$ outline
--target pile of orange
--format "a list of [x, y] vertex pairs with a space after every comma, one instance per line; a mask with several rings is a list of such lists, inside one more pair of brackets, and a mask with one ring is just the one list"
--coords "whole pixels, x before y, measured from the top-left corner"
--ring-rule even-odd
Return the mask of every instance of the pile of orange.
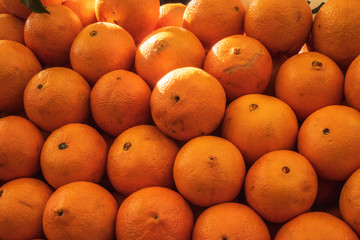
[[19, 0], [0, 0], [0, 240], [40, 239], [57, 240], [84, 239], [89, 240], [199, 240], [216, 239], [271, 240], [337, 239], [359, 240], [360, 228], [360, 1], [327, 0], [315, 16], [306, 0], [252, 0], [245, 5], [242, 0], [192, 0], [186, 5], [179, 3], [160, 4], [160, 0], [40, 0], [50, 14], [32, 12]]

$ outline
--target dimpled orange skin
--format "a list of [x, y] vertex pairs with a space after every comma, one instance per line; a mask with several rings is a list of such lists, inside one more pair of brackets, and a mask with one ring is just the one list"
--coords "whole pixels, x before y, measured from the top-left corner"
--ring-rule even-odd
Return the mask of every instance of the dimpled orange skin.
[[345, 97], [348, 104], [350, 106], [360, 111], [360, 59], [360, 54], [351, 64], [348, 69], [345, 76], [345, 82], [344, 87]]
[[10, 40], [18, 42], [24, 44], [24, 26], [25, 24], [23, 20], [14, 16], [10, 14], [0, 14], [0, 39], [3, 40]]
[[68, 7], [74, 11], [78, 16], [82, 23], [83, 27], [87, 27], [86, 26], [96, 22], [97, 21], [95, 13], [95, 0], [64, 0], [62, 4]]
[[185, 5], [181, 3], [168, 3], [160, 6], [160, 10], [159, 17], [156, 27], [156, 29], [167, 26], [175, 26], [182, 27], [183, 15], [186, 8], [186, 5]]

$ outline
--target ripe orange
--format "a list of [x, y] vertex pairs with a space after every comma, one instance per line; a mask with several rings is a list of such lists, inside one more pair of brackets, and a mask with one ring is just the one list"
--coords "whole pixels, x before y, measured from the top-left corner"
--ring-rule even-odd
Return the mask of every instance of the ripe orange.
[[16, 240], [38, 238], [44, 237], [42, 226], [42, 217], [45, 206], [52, 193], [51, 188], [45, 183], [37, 179], [31, 178], [20, 178], [8, 182], [0, 187], [0, 239], [5, 240]]
[[334, 61], [321, 53], [313, 52], [308, 52], [306, 53], [298, 54], [285, 61], [280, 68], [275, 83], [275, 96], [287, 103], [294, 111], [300, 121], [305, 120], [310, 114], [319, 109], [326, 106], [331, 105], [341, 104], [344, 96], [344, 76], [341, 70]]
[[121, 133], [130, 127], [141, 124], [145, 124], [149, 122], [151, 116], [150, 113], [150, 99], [151, 91], [149, 87], [143, 79], [134, 73], [124, 70], [116, 70], [103, 75], [95, 84], [91, 92], [90, 100], [92, 116], [93, 116], [95, 121], [100, 128], [113, 136], [117, 137]]
[[242, 188], [245, 176], [245, 163], [239, 150], [230, 142], [219, 137], [211, 136], [201, 136], [192, 139], [186, 143], [180, 150], [176, 157], [173, 170], [175, 184], [180, 194], [186, 199], [197, 206], [208, 207], [220, 203], [234, 200]]
[[156, 29], [167, 26], [175, 26], [182, 27], [182, 24], [184, 12], [187, 6], [181, 3], [168, 3], [160, 6], [159, 18], [158, 19], [157, 24], [155, 28]]
[[308, 38], [311, 30], [312, 20], [312, 12], [310, 7], [306, 0], [294, 0], [290, 1], [286, 0], [280, 0], [276, 1], [270, 0], [252, 0], [245, 14], [244, 27], [246, 35], [247, 35], [256, 39], [263, 43], [272, 55], [284, 55], [291, 56], [299, 52], [299, 51]]
[[68, 240], [68, 239], [89, 240], [111, 240], [115, 238], [114, 231], [117, 209], [117, 203], [112, 194], [102, 187], [92, 182], [79, 181], [67, 184], [61, 187], [55, 191], [46, 204], [43, 216], [43, 228], [47, 239]]
[[0, 180], [6, 181], [22, 177], [31, 177], [38, 173], [40, 169], [40, 154], [44, 141], [44, 139], [39, 129], [30, 121], [24, 118], [16, 116], [8, 116], [0, 119]]
[[238, 34], [242, 34], [244, 29], [244, 23], [245, 9], [241, 1], [242, 0], [228, 0], [225, 5], [222, 1], [214, 0], [192, 0], [188, 3], [183, 16], [183, 27], [194, 33], [201, 41], [206, 49], [210, 49], [215, 43], [228, 36]]
[[346, 72], [345, 78], [344, 91], [346, 100], [349, 106], [350, 106], [360, 111], [360, 54], [351, 64]]
[[250, 207], [254, 210], [267, 221], [281, 223], [287, 221], [296, 216], [309, 210], [313, 204], [317, 194], [318, 185], [316, 173], [309, 161], [304, 157], [296, 152], [287, 150], [276, 150], [268, 153], [259, 158], [250, 168], [247, 173], [245, 180], [245, 193], [246, 199]]
[[23, 93], [26, 86], [32, 77], [42, 69], [38, 60], [31, 50], [22, 44], [8, 40], [0, 40], [0, 86], [1, 84], [0, 93], [0, 112], [16, 112], [21, 110], [24, 108], [23, 103]]
[[24, 25], [25, 25], [24, 21], [10, 14], [0, 14], [0, 39], [3, 40], [10, 40], [18, 42], [24, 44]]
[[225, 114], [222, 124], [221, 136], [233, 143], [241, 152], [247, 165], [251, 165], [260, 157], [264, 154], [275, 150], [294, 149], [298, 131], [298, 123], [295, 115], [292, 109], [284, 102], [274, 97], [258, 94], [249, 94], [238, 98], [228, 105]]
[[269, 83], [273, 66], [271, 56], [265, 47], [258, 41], [256, 39], [241, 35], [234, 35], [225, 38], [216, 43], [207, 54], [204, 63], [204, 70], [217, 78], [224, 88], [229, 102], [245, 94], [258, 93], [263, 93], [267, 87]]
[[356, 234], [345, 222], [334, 216], [324, 212], [309, 212], [300, 215], [292, 219], [281, 227], [274, 240], [302, 240], [307, 239], [320, 240], [324, 239], [329, 240], [337, 240], [341, 239], [352, 240], [357, 240], [359, 239]]
[[138, 240], [159, 239], [188, 240], [190, 239], [193, 225], [193, 214], [190, 207], [180, 194], [167, 188], [159, 187], [150, 187], [148, 188], [144, 188], [134, 193], [124, 200], [118, 211], [116, 222], [116, 235], [117, 239], [134, 239]]
[[185, 141], [198, 136], [208, 134], [215, 130], [220, 124], [224, 115], [226, 103], [225, 91], [217, 79], [199, 68], [189, 67], [185, 67], [174, 70], [165, 75], [156, 85], [152, 92], [150, 102], [151, 113], [154, 121], [161, 131], [175, 139]]
[[201, 214], [195, 223], [192, 236], [193, 240], [215, 239], [228, 240], [234, 239], [249, 240], [270, 240], [269, 230], [264, 222], [258, 214], [248, 206], [237, 203], [229, 202], [216, 205], [208, 208]]
[[63, 5], [68, 7], [74, 11], [76, 13], [80, 20], [84, 28], [85, 27], [93, 23], [97, 22], [96, 16], [95, 13], [95, 0], [64, 0], [62, 3]]
[[134, 39], [136, 43], [140, 43], [145, 36], [149, 34], [154, 30], [158, 20], [160, 8], [160, 0], [124, 0], [120, 1], [114, 0], [95, 0], [95, 11], [98, 22], [109, 22], [114, 23], [122, 27], [131, 34]]
[[150, 125], [138, 125], [128, 129], [119, 135], [109, 150], [107, 164], [107, 173], [112, 184], [117, 191], [125, 195], [129, 195], [138, 190], [145, 187], [159, 186], [164, 187], [173, 187], [173, 166], [176, 155], [179, 150], [178, 144], [172, 139], [163, 134], [157, 127]]
[[205, 51], [199, 39], [191, 32], [183, 28], [173, 26], [169, 26], [157, 30], [148, 35], [140, 44], [136, 52], [135, 63], [136, 71], [148, 84], [152, 88], [154, 88], [155, 84], [165, 75], [172, 70], [183, 67], [193, 67], [202, 68], [205, 55]]
[[357, 146], [360, 141], [360, 136], [358, 133], [360, 130], [360, 112], [352, 108], [341, 105], [331, 105], [318, 110], [311, 114], [303, 123], [299, 131], [297, 144], [299, 153], [305, 156], [313, 165], [319, 177], [330, 180], [346, 180], [356, 169], [360, 168], [360, 148]]
[[115, 24], [100, 22], [98, 23], [90, 24], [79, 33], [75, 39], [71, 47], [70, 56], [71, 65], [73, 69], [83, 75], [90, 84], [94, 85], [99, 78], [108, 72], [120, 69], [129, 70], [133, 64], [135, 56], [136, 47], [133, 39], [127, 31]]
[[43, 64], [49, 66], [68, 66], [69, 62], [69, 54], [71, 45], [77, 35], [82, 30], [82, 25], [80, 19], [70, 8], [62, 5], [49, 5], [46, 7], [50, 14], [51, 15], [32, 12], [26, 20], [25, 24], [24, 33], [25, 44], [35, 53]]
[[24, 106], [28, 118], [45, 131], [50, 132], [68, 123], [77, 122], [83, 122], [88, 117], [90, 109], [90, 87], [83, 77], [72, 69], [60, 67], [46, 68], [34, 76], [27, 85], [24, 92]]
[[100, 181], [105, 171], [106, 162], [107, 146], [105, 141], [97, 131], [88, 125], [76, 123], [68, 124], [54, 131], [46, 140], [42, 149], [40, 162], [42, 171], [42, 173], [47, 181], [52, 187], [57, 188], [66, 184], [77, 181], [88, 181], [96, 183]]

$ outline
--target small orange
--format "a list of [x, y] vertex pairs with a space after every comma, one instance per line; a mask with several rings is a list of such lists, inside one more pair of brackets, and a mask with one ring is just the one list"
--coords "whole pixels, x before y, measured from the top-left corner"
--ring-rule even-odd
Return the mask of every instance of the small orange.
[[234, 200], [242, 188], [245, 176], [245, 163], [239, 150], [230, 142], [217, 136], [201, 136], [189, 140], [180, 150], [176, 157], [173, 170], [175, 184], [178, 191], [185, 199], [198, 206], [207, 207], [220, 203]]
[[91, 92], [90, 101], [91, 111], [95, 121], [100, 128], [111, 135], [116, 137], [128, 128], [136, 125], [148, 123], [151, 117], [150, 112], [150, 100], [151, 90], [144, 80], [135, 73], [124, 70], [116, 70], [103, 75], [96, 83]]
[[91, 24], [84, 28], [77, 36], [72, 44], [70, 52], [70, 59], [72, 68], [76, 71], [83, 75], [90, 84], [94, 85], [99, 78], [108, 72], [120, 69], [129, 70], [133, 65], [135, 56], [136, 48], [134, 40], [127, 31], [115, 24], [111, 23], [100, 22]]
[[26, 87], [24, 93], [24, 106], [28, 118], [45, 131], [50, 132], [68, 123], [77, 122], [83, 122], [88, 117], [90, 110], [90, 86], [83, 77], [72, 69], [60, 67], [55, 67], [42, 70], [32, 78]]
[[298, 131], [298, 122], [293, 111], [287, 104], [280, 100], [270, 96], [258, 94], [249, 94], [238, 98], [227, 106], [221, 128], [221, 136], [233, 143], [241, 152], [247, 165], [249, 166], [265, 153], [276, 150], [294, 149]]
[[159, 18], [157, 22], [156, 29], [167, 26], [175, 26], [182, 27], [183, 15], [186, 8], [186, 5], [185, 5], [181, 3], [168, 3], [160, 6], [160, 9]]
[[350, 106], [360, 111], [360, 54], [351, 64], [346, 72], [345, 78], [344, 91], [346, 100], [349, 106]]
[[244, 23], [245, 9], [241, 1], [242, 0], [228, 0], [225, 5], [222, 1], [214, 0], [192, 0], [188, 3], [183, 16], [183, 27], [194, 33], [204, 45], [205, 49], [210, 49], [215, 43], [228, 36], [238, 34], [242, 34], [244, 30]]
[[142, 41], [137, 49], [135, 59], [135, 65], [136, 71], [148, 84], [152, 88], [154, 88], [155, 84], [165, 75], [172, 70], [183, 67], [193, 67], [202, 68], [205, 57], [205, 51], [199, 39], [192, 33], [186, 29], [174, 26], [169, 26], [167, 27], [161, 28], [153, 32]]
[[320, 109], [311, 114], [303, 123], [299, 131], [297, 144], [299, 153], [305, 156], [313, 165], [319, 177], [330, 180], [346, 180], [356, 169], [360, 168], [360, 148], [357, 146], [360, 141], [360, 135], [358, 134], [360, 130], [360, 112], [347, 106], [339, 105], [332, 105]]
[[215, 130], [220, 124], [225, 113], [226, 101], [225, 91], [217, 79], [199, 68], [189, 67], [175, 69], [165, 75], [156, 85], [152, 92], [150, 102], [151, 113], [154, 121], [158, 128], [166, 134], [177, 140], [185, 141], [198, 136], [208, 134]]
[[133, 239], [140, 240], [159, 239], [180, 240], [190, 240], [193, 226], [193, 214], [188, 204], [181, 195], [174, 191], [167, 188], [159, 187], [150, 187], [148, 188], [144, 188], [134, 193], [124, 200], [119, 209], [116, 221], [116, 235], [117, 239]]
[[69, 54], [71, 45], [75, 38], [82, 28], [81, 22], [78, 16], [68, 7], [61, 5], [49, 5], [46, 7], [50, 14], [37, 13], [33, 12], [26, 20], [25, 24], [24, 33], [25, 44], [35, 53], [43, 64], [49, 66], [68, 66], [69, 62]]
[[47, 184], [37, 179], [31, 178], [20, 178], [8, 182], [0, 187], [0, 239], [5, 240], [16, 240], [38, 238], [44, 237], [42, 226], [42, 217], [45, 206], [53, 191]]
[[204, 67], [203, 69], [218, 79], [224, 88], [229, 102], [245, 94], [258, 93], [263, 93], [267, 87], [269, 83], [273, 66], [270, 54], [262, 43], [253, 38], [241, 35], [234, 35], [225, 38], [216, 43], [207, 54], [204, 63]]
[[19, 18], [16, 17], [10, 14], [0, 14], [0, 40], [10, 40], [18, 42], [24, 44], [24, 28], [25, 22]]
[[173, 167], [176, 155], [179, 150], [179, 146], [175, 141], [164, 134], [156, 127], [150, 125], [140, 125], [129, 128], [118, 136], [109, 150], [107, 164], [107, 173], [112, 184], [117, 191], [125, 195], [129, 195], [138, 190], [145, 187], [159, 186], [164, 187], [173, 187]]
[[61, 187], [55, 191], [46, 204], [43, 216], [43, 228], [47, 239], [66, 240], [72, 239], [83, 240], [113, 240], [115, 237], [115, 224], [117, 209], [117, 203], [113, 196], [104, 188], [92, 182], [79, 181], [67, 184]]
[[0, 119], [0, 180], [6, 181], [21, 177], [31, 177], [38, 173], [40, 169], [40, 153], [44, 142], [44, 138], [38, 128], [33, 123], [26, 119], [18, 116], [8, 116]]
[[200, 215], [195, 223], [192, 235], [193, 240], [217, 239], [222, 240], [240, 239], [243, 240], [270, 240], [269, 230], [264, 222], [258, 214], [248, 206], [237, 203], [229, 202], [216, 205], [208, 208]]
[[80, 20], [84, 28], [85, 27], [93, 23], [97, 22], [97, 21], [95, 13], [95, 0], [63, 0], [62, 5], [66, 6], [73, 10], [76, 13]]
[[40, 162], [43, 176], [52, 187], [57, 188], [71, 182], [80, 181], [88, 181], [96, 183], [100, 181], [105, 171], [106, 162], [107, 146], [105, 141], [97, 131], [88, 125], [76, 123], [67, 124], [56, 130], [47, 138], [42, 149]]

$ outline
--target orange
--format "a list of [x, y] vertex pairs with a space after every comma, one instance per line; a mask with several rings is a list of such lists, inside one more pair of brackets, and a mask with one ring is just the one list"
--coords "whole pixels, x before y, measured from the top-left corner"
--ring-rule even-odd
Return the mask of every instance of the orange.
[[135, 65], [136, 71], [148, 84], [153, 89], [157, 82], [166, 74], [172, 70], [183, 67], [193, 67], [202, 68], [205, 57], [205, 51], [199, 39], [191, 32], [183, 28], [172, 26], [160, 28], [149, 35], [142, 41], [137, 49], [135, 59]]
[[62, 4], [65, 6], [69, 7], [71, 9], [76, 13], [80, 20], [84, 28], [85, 27], [93, 23], [97, 22], [96, 16], [95, 13], [95, 0], [64, 0]]
[[197, 206], [208, 207], [220, 203], [234, 200], [241, 190], [245, 176], [245, 163], [239, 150], [230, 142], [217, 136], [201, 136], [189, 140], [180, 150], [176, 157], [173, 170], [175, 184], [180, 194], [186, 199]]
[[180, 194], [167, 188], [159, 187], [150, 187], [148, 188], [144, 188], [134, 193], [124, 200], [118, 211], [116, 222], [116, 235], [117, 239], [134, 239], [139, 240], [158, 239], [179, 240], [190, 240], [193, 224], [193, 214], [190, 207]]
[[20, 240], [25, 239], [40, 238], [44, 236], [42, 225], [42, 216], [45, 205], [52, 193], [51, 188], [45, 183], [37, 179], [31, 178], [20, 178], [8, 182], [0, 187], [0, 238], [3, 240]]
[[0, 119], [0, 180], [6, 181], [21, 177], [31, 177], [38, 173], [40, 169], [40, 154], [44, 141], [44, 139], [39, 129], [30, 121], [24, 118], [16, 116], [8, 116]]
[[9, 13], [7, 9], [5, 7], [2, 1], [3, 0], [0, 0], [0, 14], [5, 13]]
[[135, 57], [136, 47], [133, 39], [129, 33], [115, 24], [100, 22], [98, 23], [90, 24], [79, 33], [72, 44], [70, 54], [71, 65], [73, 69], [83, 75], [90, 84], [94, 85], [99, 78], [108, 72], [120, 69], [128, 70], [132, 67]]
[[254, 239], [259, 240], [270, 240], [270, 236], [269, 231], [265, 223], [257, 213], [249, 207], [245, 205], [237, 203], [230, 202], [216, 205], [208, 208], [201, 214], [195, 223], [192, 236], [192, 240], [214, 240], [218, 239], [225, 240], [231, 239], [252, 240]]
[[286, 0], [280, 0], [276, 1], [270, 0], [252, 0], [245, 14], [244, 27], [246, 35], [256, 39], [263, 43], [272, 55], [284, 55], [291, 56], [299, 52], [299, 51], [308, 38], [311, 30], [312, 22], [312, 12], [310, 7], [306, 0], [294, 0], [290, 1]]
[[320, 109], [311, 114], [303, 123], [299, 131], [297, 144], [299, 153], [305, 156], [313, 165], [319, 177], [330, 180], [346, 180], [356, 169], [360, 168], [360, 148], [357, 146], [360, 141], [360, 136], [358, 133], [360, 130], [360, 112], [352, 108], [341, 105], [332, 105]]
[[69, 54], [71, 45], [75, 38], [82, 28], [81, 22], [78, 16], [68, 7], [61, 5], [49, 5], [46, 7], [50, 14], [32, 13], [30, 15], [26, 20], [25, 24], [24, 33], [25, 44], [35, 53], [43, 64], [49, 66], [68, 66], [69, 62]]
[[61, 187], [55, 191], [46, 204], [43, 216], [43, 228], [47, 239], [68, 240], [68, 239], [89, 240], [111, 240], [115, 238], [114, 229], [117, 210], [117, 203], [112, 194], [102, 187], [92, 182], [79, 181], [67, 184]]
[[192, 0], [188, 3], [183, 16], [183, 27], [194, 33], [204, 45], [205, 49], [210, 49], [215, 43], [228, 36], [238, 34], [242, 34], [244, 30], [244, 23], [245, 9], [241, 1], [242, 0], [228, 0], [225, 5], [222, 1], [214, 0]]
[[112, 184], [117, 191], [125, 195], [129, 195], [138, 190], [145, 187], [159, 186], [164, 187], [173, 187], [173, 167], [176, 155], [179, 150], [178, 144], [172, 139], [163, 134], [157, 127], [150, 125], [140, 125], [129, 128], [118, 136], [109, 150], [107, 164], [107, 173]]
[[298, 131], [298, 123], [295, 115], [292, 109], [284, 102], [274, 97], [258, 94], [249, 94], [238, 98], [227, 106], [226, 111], [221, 128], [221, 136], [233, 143], [241, 152], [248, 167], [255, 162], [261, 156], [266, 153], [276, 150], [294, 149]]
[[40, 162], [42, 171], [42, 173], [47, 181], [52, 187], [56, 188], [69, 183], [77, 181], [88, 181], [96, 183], [100, 181], [104, 173], [106, 164], [107, 145], [105, 141], [97, 131], [88, 125], [76, 123], [68, 124], [54, 131], [46, 140], [42, 149]]
[[42, 69], [38, 60], [31, 50], [22, 44], [8, 40], [0, 40], [0, 86], [1, 84], [0, 93], [0, 112], [16, 112], [21, 110], [24, 108], [23, 103], [23, 93], [26, 86], [32, 77]]
[[27, 85], [24, 92], [24, 106], [28, 118], [45, 131], [50, 132], [68, 123], [77, 122], [83, 122], [88, 117], [90, 109], [90, 87], [83, 77], [72, 69], [60, 67], [46, 68], [34, 76]]
[[350, 2], [339, 0], [329, 0], [322, 6], [315, 17], [312, 29], [312, 36], [316, 51], [320, 52], [326, 55], [336, 62], [345, 71], [350, 64], [360, 53], [360, 24], [359, 20], [360, 12], [360, 6], [359, 1], [350, 1]]
[[10, 40], [18, 42], [24, 44], [24, 25], [25, 25], [24, 21], [10, 14], [0, 14], [0, 39], [3, 40]]
[[229, 102], [245, 94], [258, 93], [263, 93], [269, 84], [273, 66], [271, 56], [265, 47], [258, 41], [256, 39], [241, 35], [234, 35], [225, 38], [216, 43], [207, 54], [205, 60], [203, 69], [218, 79], [224, 88]]
[[286, 150], [276, 150], [268, 153], [259, 158], [250, 168], [247, 173], [244, 186], [246, 199], [250, 207], [254, 210], [267, 221], [281, 223], [287, 221], [296, 216], [309, 210], [313, 204], [317, 194], [318, 185], [316, 172], [308, 160], [297, 152]]
[[350, 106], [360, 111], [360, 59], [360, 54], [351, 64], [346, 72], [345, 78], [344, 89], [345, 97], [348, 104]]
[[120, 1], [114, 0], [95, 0], [95, 11], [98, 22], [109, 22], [114, 23], [122, 27], [131, 34], [134, 39], [136, 43], [140, 43], [145, 36], [149, 34], [154, 30], [158, 20], [160, 8], [160, 0], [124, 0]]
[[185, 67], [174, 70], [165, 75], [156, 85], [152, 92], [150, 102], [151, 113], [154, 121], [158, 128], [166, 134], [175, 139], [185, 141], [198, 136], [208, 134], [215, 130], [220, 124], [224, 115], [226, 104], [226, 100], [225, 91], [217, 79], [199, 68], [189, 67]]
[[274, 240], [305, 240], [303, 239], [322, 240], [324, 239], [329, 240], [337, 240], [341, 239], [352, 240], [357, 240], [359, 239], [356, 234], [345, 222], [334, 216], [324, 212], [308, 212], [300, 215], [294, 218], [282, 226], [279, 231]]
[[136, 125], [149, 123], [150, 117], [150, 100], [151, 90], [144, 80], [135, 73], [124, 70], [116, 70], [103, 75], [96, 83], [91, 92], [90, 100], [92, 116], [99, 127], [106, 132], [116, 137], [125, 130]]
[[305, 120], [310, 114], [319, 109], [326, 106], [340, 104], [342, 103], [344, 95], [344, 76], [341, 70], [334, 61], [321, 53], [313, 52], [304, 53], [295, 55], [284, 62], [280, 68], [275, 83], [275, 96], [287, 103], [294, 111], [300, 121]]
[[168, 3], [160, 6], [159, 18], [157, 22], [156, 29], [159, 28], [167, 26], [175, 26], [182, 27], [183, 15], [186, 8], [186, 5], [185, 5], [181, 3]]

